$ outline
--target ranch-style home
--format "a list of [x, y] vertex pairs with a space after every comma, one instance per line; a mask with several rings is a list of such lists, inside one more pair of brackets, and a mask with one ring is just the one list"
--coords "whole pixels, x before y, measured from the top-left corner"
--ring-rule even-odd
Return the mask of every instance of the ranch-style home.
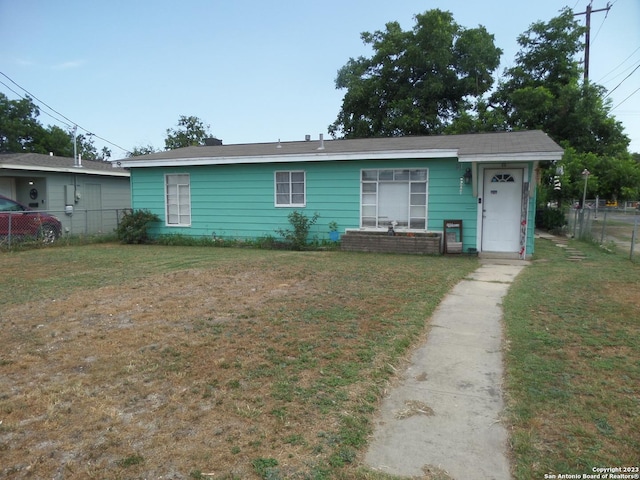
[[329, 239], [330, 223], [335, 221], [342, 236], [354, 232], [389, 233], [390, 226], [397, 236], [412, 237], [435, 233], [457, 245], [458, 251], [526, 258], [533, 253], [536, 185], [539, 161], [559, 161], [564, 151], [541, 130], [477, 134], [337, 140], [307, 139], [303, 141], [225, 145], [213, 138], [208, 145], [190, 147], [113, 161], [114, 167], [130, 169], [132, 208], [150, 210], [163, 220], [152, 229], [154, 234], [177, 234], [225, 239], [254, 239], [269, 236], [277, 237], [276, 229], [289, 228], [288, 215], [295, 210], [311, 217], [316, 213], [320, 215], [310, 234], [310, 238]]

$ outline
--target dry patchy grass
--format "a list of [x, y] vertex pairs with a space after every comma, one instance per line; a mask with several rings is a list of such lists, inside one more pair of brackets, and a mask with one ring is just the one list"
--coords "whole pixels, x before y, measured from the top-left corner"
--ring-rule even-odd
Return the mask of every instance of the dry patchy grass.
[[394, 365], [425, 330], [431, 312], [448, 289], [477, 265], [472, 260], [315, 252], [302, 253], [167, 247], [127, 247], [103, 245], [6, 254], [2, 257], [0, 359], [0, 477], [61, 479], [88, 478], [331, 478], [337, 471], [342, 478], [383, 478], [357, 469], [357, 458], [363, 447], [381, 393]]

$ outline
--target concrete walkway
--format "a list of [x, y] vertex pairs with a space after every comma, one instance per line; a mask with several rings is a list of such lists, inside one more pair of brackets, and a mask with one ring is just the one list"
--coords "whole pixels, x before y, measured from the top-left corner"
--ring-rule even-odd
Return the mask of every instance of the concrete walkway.
[[503, 408], [501, 385], [503, 376], [502, 351], [502, 314], [501, 301], [515, 277], [528, 263], [523, 261], [497, 260], [483, 260], [481, 267], [455, 286], [438, 307], [431, 320], [431, 326], [426, 343], [415, 351], [400, 384], [394, 388], [383, 402], [365, 461], [370, 468], [390, 474], [421, 478], [427, 473], [445, 472], [453, 479], [482, 479], [510, 480], [510, 474], [507, 456], [507, 433], [500, 420]]

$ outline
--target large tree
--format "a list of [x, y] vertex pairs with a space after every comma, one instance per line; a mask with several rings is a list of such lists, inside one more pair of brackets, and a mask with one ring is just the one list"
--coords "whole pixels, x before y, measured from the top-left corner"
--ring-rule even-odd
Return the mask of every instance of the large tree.
[[37, 144], [45, 136], [45, 132], [37, 119], [39, 112], [37, 107], [29, 97], [18, 100], [9, 100], [4, 94], [0, 93], [0, 153], [39, 152]]
[[[574, 200], [582, 197], [584, 186], [583, 172], [586, 168], [590, 173], [587, 196], [591, 198], [597, 196], [608, 199], [635, 199], [640, 193], [640, 167], [628, 154], [629, 139], [624, 133], [622, 125], [610, 113], [611, 104], [605, 100], [605, 88], [591, 82], [584, 82], [579, 59], [584, 47], [582, 40], [585, 29], [578, 22], [570, 9], [563, 9], [559, 15], [547, 22], [536, 22], [517, 39], [521, 49], [516, 56], [514, 66], [506, 70], [503, 78], [490, 100], [494, 110], [493, 116], [503, 118], [508, 129], [541, 129], [565, 148], [565, 155], [558, 165], [542, 165], [543, 186], [539, 198], [544, 204], [548, 200]], [[559, 190], [553, 189], [557, 175], [562, 185]], [[481, 122], [484, 117], [480, 113], [474, 120]]]
[[180, 116], [177, 129], [166, 129], [165, 149], [170, 150], [184, 147], [202, 145], [204, 139], [211, 136], [209, 130], [210, 126], [205, 124], [201, 119], [195, 116]]
[[17, 100], [9, 100], [4, 94], [0, 93], [0, 153], [38, 153], [47, 154], [51, 152], [58, 156], [73, 157], [74, 153], [74, 140], [76, 144], [75, 150], [83, 158], [93, 160], [107, 160], [111, 154], [110, 150], [105, 147], [99, 152], [94, 145], [91, 134], [78, 134], [75, 139], [73, 133], [56, 126], [43, 127], [38, 120], [40, 111], [30, 97]]
[[442, 133], [461, 112], [470, 107], [469, 100], [481, 98], [493, 85], [492, 74], [499, 65], [501, 50], [494, 45], [494, 37], [481, 26], [471, 29], [463, 28], [454, 21], [451, 13], [435, 9], [415, 16], [415, 25], [411, 31], [403, 31], [397, 22], [386, 23], [385, 31], [365, 32], [360, 35], [364, 43], [372, 47], [374, 54], [369, 58], [352, 58], [337, 72], [336, 89], [347, 89], [336, 122], [329, 126], [329, 132], [334, 136], [349, 138], [428, 134]]
[[521, 49], [516, 56], [514, 66], [506, 70], [503, 79], [491, 98], [491, 103], [503, 114], [510, 129], [542, 129], [559, 143], [573, 148], [578, 152], [587, 152], [602, 155], [618, 155], [626, 152], [629, 142], [621, 124], [610, 115], [610, 104], [604, 100], [605, 89], [591, 82], [581, 83], [582, 73], [578, 57], [584, 47], [581, 39], [585, 30], [577, 21], [571, 10], [567, 8], [561, 11], [560, 15], [547, 22], [536, 22], [517, 39]]

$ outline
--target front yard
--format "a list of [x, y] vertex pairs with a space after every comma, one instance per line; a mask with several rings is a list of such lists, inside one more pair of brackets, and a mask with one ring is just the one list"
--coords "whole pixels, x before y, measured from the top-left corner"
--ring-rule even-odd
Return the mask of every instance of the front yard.
[[430, 314], [447, 291], [478, 264], [474, 259], [328, 252], [289, 252], [245, 249], [104, 245], [51, 248], [2, 254], [3, 275], [0, 281], [0, 344], [0, 478], [226, 478], [378, 478], [357, 468], [380, 396], [408, 348], [425, 335]]
[[[374, 480], [391, 479], [359, 466], [379, 401], [412, 345], [425, 339], [432, 311], [453, 285], [478, 266], [474, 258], [323, 252], [290, 252], [232, 248], [102, 245], [48, 248], [1, 254], [0, 310], [0, 478], [313, 479]], [[594, 473], [593, 468], [638, 467], [640, 444], [640, 266], [625, 255], [615, 255], [590, 244], [571, 242], [587, 256], [580, 262], [570, 261], [565, 250], [545, 240], [537, 240], [535, 260], [518, 276], [505, 299], [506, 424], [510, 432], [510, 452], [515, 480]]]

